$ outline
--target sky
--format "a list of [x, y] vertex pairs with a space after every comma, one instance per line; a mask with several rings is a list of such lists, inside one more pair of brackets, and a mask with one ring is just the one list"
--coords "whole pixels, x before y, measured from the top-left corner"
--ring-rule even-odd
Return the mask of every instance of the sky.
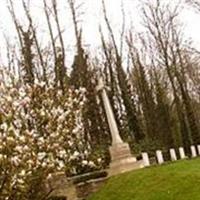
[[[101, 0], [76, 0], [78, 4], [85, 2], [80, 9], [80, 12], [85, 12], [80, 17], [83, 30], [84, 38], [84, 42], [87, 47], [91, 49], [94, 49], [100, 46], [100, 39], [98, 30], [100, 24], [105, 28], [103, 21]], [[123, 1], [125, 13], [126, 13], [126, 26], [127, 30], [133, 23], [135, 29], [138, 31], [142, 31], [141, 20], [141, 0], [105, 0], [108, 16], [116, 34], [119, 35], [122, 21], [121, 6], [122, 1]], [[193, 9], [189, 8], [188, 6], [184, 6], [184, 8], [180, 16], [181, 21], [185, 26], [184, 32], [187, 39], [191, 38], [194, 42], [195, 46], [200, 49], [200, 14], [195, 13]], [[1, 57], [4, 57], [6, 52], [5, 50], [4, 35], [9, 38], [9, 41], [13, 41], [15, 44], [15, 39], [16, 35], [13, 23], [10, 15], [7, 8], [6, 0], [0, 0], [0, 47]], [[62, 26], [64, 30], [64, 38], [66, 45], [67, 51], [74, 51], [75, 40], [74, 35], [74, 31], [70, 13], [68, 7], [67, 0], [57, 0], [59, 7], [60, 15], [60, 19]], [[48, 32], [47, 28], [46, 19], [44, 15], [43, 8], [42, 0], [30, 0], [31, 8], [31, 13], [33, 17], [35, 24], [38, 28], [39, 36], [41, 43], [44, 43], [49, 40]], [[21, 0], [14, 0], [15, 10], [21, 24], [26, 24], [26, 18], [25, 18], [21, 2]], [[171, 2], [177, 2], [177, 0], [171, 0]], [[170, 0], [163, 0], [168, 1]]]

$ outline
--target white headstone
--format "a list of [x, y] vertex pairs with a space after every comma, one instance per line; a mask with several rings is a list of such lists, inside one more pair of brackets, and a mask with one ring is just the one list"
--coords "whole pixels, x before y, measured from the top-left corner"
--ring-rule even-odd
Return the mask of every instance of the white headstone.
[[142, 157], [144, 166], [146, 167], [150, 166], [150, 163], [148, 154], [144, 152], [143, 154], [142, 152]]
[[184, 149], [183, 147], [179, 147], [179, 151], [180, 157], [181, 159], [185, 159], [186, 158], [185, 154]]
[[162, 151], [161, 150], [157, 150], [156, 152], [156, 156], [157, 158], [158, 164], [160, 164], [164, 163], [163, 154], [162, 156]]
[[200, 155], [200, 145], [197, 145], [198, 155]]
[[191, 153], [193, 158], [198, 156], [197, 155], [196, 149], [194, 145], [193, 145], [189, 148], [191, 149]]
[[177, 159], [177, 158], [176, 154], [175, 149], [171, 148], [170, 151], [170, 156], [172, 161], [176, 161]]

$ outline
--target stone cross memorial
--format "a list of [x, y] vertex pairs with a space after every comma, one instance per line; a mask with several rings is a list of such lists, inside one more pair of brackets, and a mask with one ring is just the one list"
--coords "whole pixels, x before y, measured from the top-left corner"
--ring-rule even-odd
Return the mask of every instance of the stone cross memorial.
[[119, 132], [116, 121], [114, 115], [108, 96], [106, 92], [106, 88], [103, 81], [103, 79], [100, 75], [98, 82], [97, 91], [99, 91], [101, 95], [105, 109], [106, 114], [112, 139], [112, 145], [109, 149], [111, 157], [111, 161], [110, 165], [109, 174], [110, 176], [125, 172], [131, 170], [141, 168], [143, 167], [143, 163], [136, 160], [136, 158], [131, 155], [130, 147], [129, 147], [128, 143], [124, 143], [121, 138]]

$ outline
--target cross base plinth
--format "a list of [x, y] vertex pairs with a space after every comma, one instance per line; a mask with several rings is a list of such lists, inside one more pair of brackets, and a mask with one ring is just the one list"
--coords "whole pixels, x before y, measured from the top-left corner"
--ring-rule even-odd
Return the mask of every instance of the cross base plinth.
[[141, 161], [137, 161], [135, 157], [132, 156], [128, 143], [120, 143], [118, 144], [113, 145], [108, 149], [110, 150], [111, 160], [109, 171], [109, 176], [117, 175], [118, 174], [133, 170], [143, 168], [143, 162]]

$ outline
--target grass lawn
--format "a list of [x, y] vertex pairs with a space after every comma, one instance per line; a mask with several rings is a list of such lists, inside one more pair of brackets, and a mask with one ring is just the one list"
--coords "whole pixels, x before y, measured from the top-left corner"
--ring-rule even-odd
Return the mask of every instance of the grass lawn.
[[99, 192], [91, 196], [88, 200], [200, 200], [200, 159], [189, 160], [179, 161], [175, 163], [138, 170], [126, 173], [110, 178], [108, 181]]

